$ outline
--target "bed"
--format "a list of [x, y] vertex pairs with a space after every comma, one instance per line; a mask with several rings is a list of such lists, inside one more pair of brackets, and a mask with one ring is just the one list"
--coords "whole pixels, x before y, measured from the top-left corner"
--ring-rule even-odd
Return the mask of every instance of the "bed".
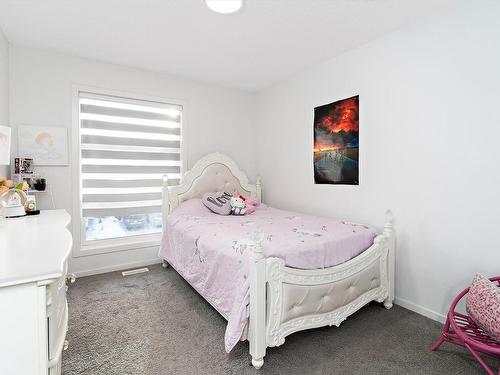
[[231, 158], [219, 153], [213, 153], [202, 158], [185, 174], [180, 185], [169, 186], [166, 176], [163, 182], [163, 235], [160, 253], [165, 269], [170, 264], [187, 281], [228, 321], [225, 340], [227, 352], [240, 340], [248, 340], [253, 366], [258, 369], [263, 365], [267, 348], [282, 345], [289, 334], [302, 330], [324, 326], [338, 326], [349, 316], [371, 301], [382, 303], [388, 310], [393, 306], [394, 290], [395, 241], [392, 216], [389, 211], [382, 233], [376, 233], [373, 228], [365, 225], [278, 210], [263, 204], [251, 215], [239, 216], [222, 216], [211, 213], [200, 200], [204, 193], [218, 191], [239, 192], [261, 200], [261, 186], [259, 178], [253, 186]]

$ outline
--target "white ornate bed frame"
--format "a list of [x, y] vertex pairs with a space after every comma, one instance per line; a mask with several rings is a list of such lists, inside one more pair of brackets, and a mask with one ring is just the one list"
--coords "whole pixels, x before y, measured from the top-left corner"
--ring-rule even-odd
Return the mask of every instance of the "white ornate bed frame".
[[[266, 348], [283, 345], [285, 337], [297, 331], [324, 326], [338, 326], [349, 316], [371, 301], [382, 302], [387, 309], [391, 309], [394, 298], [395, 248], [392, 214], [388, 211], [387, 220], [382, 233], [375, 238], [372, 246], [358, 256], [347, 262], [330, 268], [314, 270], [304, 270], [287, 267], [282, 259], [274, 257], [264, 257], [262, 240], [256, 239], [250, 242], [250, 248], [253, 252], [250, 273], [250, 313], [247, 339], [250, 344], [250, 351], [253, 366], [258, 369], [263, 365]], [[205, 192], [216, 191], [239, 191], [261, 199], [261, 185], [258, 177], [255, 185], [249, 184], [247, 177], [228, 156], [218, 153], [213, 153], [202, 158], [184, 175], [181, 184], [169, 188], [167, 177], [163, 182], [163, 213], [165, 222], [166, 216], [182, 202], [188, 199], [202, 196]], [[163, 261], [163, 267], [168, 267], [167, 262]], [[228, 317], [216, 308], [226, 319]]]

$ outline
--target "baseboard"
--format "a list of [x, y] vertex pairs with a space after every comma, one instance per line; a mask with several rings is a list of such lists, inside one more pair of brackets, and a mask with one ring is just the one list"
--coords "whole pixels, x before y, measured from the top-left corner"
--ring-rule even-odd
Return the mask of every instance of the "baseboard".
[[407, 300], [396, 297], [394, 303], [407, 309], [441, 323], [444, 323], [446, 319], [446, 316], [437, 312], [416, 304]]
[[156, 264], [162, 263], [160, 258], [153, 258], [155, 259], [144, 260], [126, 263], [103, 267], [87, 270], [82, 271], [78, 271], [74, 273], [76, 277], [81, 277], [99, 274], [111, 272], [116, 271], [120, 271], [128, 269], [133, 268], [151, 265]]
[[[126, 263], [80, 271], [75, 272], [76, 277], [81, 277], [99, 274], [116, 271], [120, 271], [132, 268], [141, 267], [161, 263], [161, 258], [155, 258], [154, 259], [144, 260]], [[394, 303], [407, 309], [441, 323], [445, 322], [447, 316], [429, 309], [404, 299], [396, 297]]]

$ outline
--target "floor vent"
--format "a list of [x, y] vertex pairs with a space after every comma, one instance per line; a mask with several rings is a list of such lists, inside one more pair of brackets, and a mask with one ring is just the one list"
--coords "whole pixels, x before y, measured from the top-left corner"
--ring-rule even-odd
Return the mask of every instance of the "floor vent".
[[123, 271], [122, 274], [123, 276], [127, 276], [142, 273], [149, 272], [149, 269], [146, 267], [142, 268], [141, 268], [125, 271]]

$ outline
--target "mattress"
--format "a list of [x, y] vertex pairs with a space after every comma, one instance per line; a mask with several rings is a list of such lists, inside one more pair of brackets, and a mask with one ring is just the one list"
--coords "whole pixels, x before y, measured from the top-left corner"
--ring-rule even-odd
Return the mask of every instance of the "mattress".
[[160, 248], [160, 257], [168, 262], [206, 299], [228, 318], [228, 324], [225, 335], [225, 346], [227, 353], [235, 346], [242, 336], [249, 314], [249, 253], [245, 243], [257, 233], [263, 236], [264, 255], [282, 258], [287, 266], [302, 269], [321, 269], [341, 264], [357, 256], [371, 246], [376, 233], [374, 229], [364, 225], [327, 218], [295, 213], [262, 205], [252, 214], [241, 216], [225, 216], [217, 215], [208, 210], [199, 199], [191, 199], [181, 204], [168, 216]]

